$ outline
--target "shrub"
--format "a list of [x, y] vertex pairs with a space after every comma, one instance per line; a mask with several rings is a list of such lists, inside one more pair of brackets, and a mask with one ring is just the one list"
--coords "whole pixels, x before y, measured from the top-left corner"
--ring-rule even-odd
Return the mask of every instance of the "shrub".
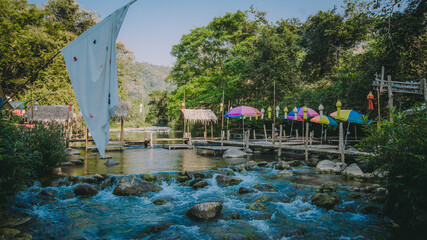
[[49, 175], [54, 167], [59, 163], [67, 160], [68, 155], [66, 147], [66, 141], [65, 137], [61, 135], [61, 130], [59, 126], [50, 126], [46, 128], [38, 124], [33, 128], [27, 128], [16, 125], [0, 116], [0, 201], [22, 189], [26, 186], [31, 185], [34, 180]]
[[385, 178], [382, 180], [390, 194], [385, 206], [385, 212], [402, 225], [406, 226], [419, 227], [426, 223], [425, 219], [427, 211], [427, 163], [426, 159], [427, 147], [426, 139], [427, 133], [427, 119], [425, 111], [419, 107], [409, 112], [396, 114], [392, 111], [393, 123], [387, 120], [381, 121], [381, 128], [378, 130], [376, 124], [372, 124], [366, 128], [368, 137], [361, 143], [365, 150], [375, 153], [376, 154], [366, 158], [367, 163], [373, 167], [386, 173]]

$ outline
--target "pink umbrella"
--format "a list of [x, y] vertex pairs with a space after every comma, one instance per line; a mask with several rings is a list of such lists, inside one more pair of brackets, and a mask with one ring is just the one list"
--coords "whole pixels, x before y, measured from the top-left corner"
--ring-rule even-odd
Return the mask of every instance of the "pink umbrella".
[[244, 122], [244, 116], [253, 117], [261, 116], [262, 114], [260, 111], [252, 107], [246, 106], [240, 106], [235, 108], [234, 108], [227, 112], [224, 116], [226, 118], [242, 118], [243, 124], [243, 146], [245, 146], [245, 142], [244, 137], [245, 139]]
[[290, 116], [289, 113], [286, 117], [286, 118], [283, 116], [282, 118], [286, 119], [291, 120], [303, 121], [305, 120], [301, 117], [299, 116], [298, 115], [296, 120], [294, 116]]

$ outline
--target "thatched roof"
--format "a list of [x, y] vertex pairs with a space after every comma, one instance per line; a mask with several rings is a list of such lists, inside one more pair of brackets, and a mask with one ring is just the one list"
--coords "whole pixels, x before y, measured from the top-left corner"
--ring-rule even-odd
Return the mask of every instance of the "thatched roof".
[[49, 123], [57, 123], [64, 124], [68, 122], [71, 123], [75, 121], [76, 115], [73, 111], [69, 111], [69, 106], [65, 105], [54, 105], [52, 106], [36, 106], [35, 105], [33, 109], [29, 108], [27, 112], [28, 114], [28, 119], [32, 120], [36, 122]]
[[111, 117], [114, 118], [119, 119], [123, 118], [126, 118], [129, 113], [131, 109], [131, 105], [130, 102], [119, 102], [119, 106], [115, 108], [115, 115]]
[[183, 118], [191, 123], [199, 123], [197, 122], [203, 123], [212, 122], [216, 123], [218, 120], [215, 114], [209, 109], [182, 109], [181, 112], [181, 119]]

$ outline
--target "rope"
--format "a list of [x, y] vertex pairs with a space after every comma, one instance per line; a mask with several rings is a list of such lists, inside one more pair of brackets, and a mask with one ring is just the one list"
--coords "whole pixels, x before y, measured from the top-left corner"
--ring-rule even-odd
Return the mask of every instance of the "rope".
[[60, 52], [59, 50], [54, 56], [49, 59], [46, 63], [33, 74], [31, 75], [27, 81], [20, 86], [18, 88], [9, 98], [0, 105], [0, 109], [12, 99], [27, 83], [38, 75], [41, 70], [42, 70], [53, 61], [53, 60]]

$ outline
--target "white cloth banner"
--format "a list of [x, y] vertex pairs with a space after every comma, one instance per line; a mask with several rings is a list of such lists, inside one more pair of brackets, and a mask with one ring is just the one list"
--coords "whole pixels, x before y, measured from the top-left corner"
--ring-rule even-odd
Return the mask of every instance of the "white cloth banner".
[[66, 64], [75, 94], [85, 122], [94, 140], [100, 154], [105, 157], [105, 148], [109, 140], [109, 128], [110, 118], [115, 112], [115, 107], [119, 106], [117, 71], [116, 44], [116, 40], [130, 3], [117, 10], [100, 22], [83, 33], [76, 39], [61, 50]]

